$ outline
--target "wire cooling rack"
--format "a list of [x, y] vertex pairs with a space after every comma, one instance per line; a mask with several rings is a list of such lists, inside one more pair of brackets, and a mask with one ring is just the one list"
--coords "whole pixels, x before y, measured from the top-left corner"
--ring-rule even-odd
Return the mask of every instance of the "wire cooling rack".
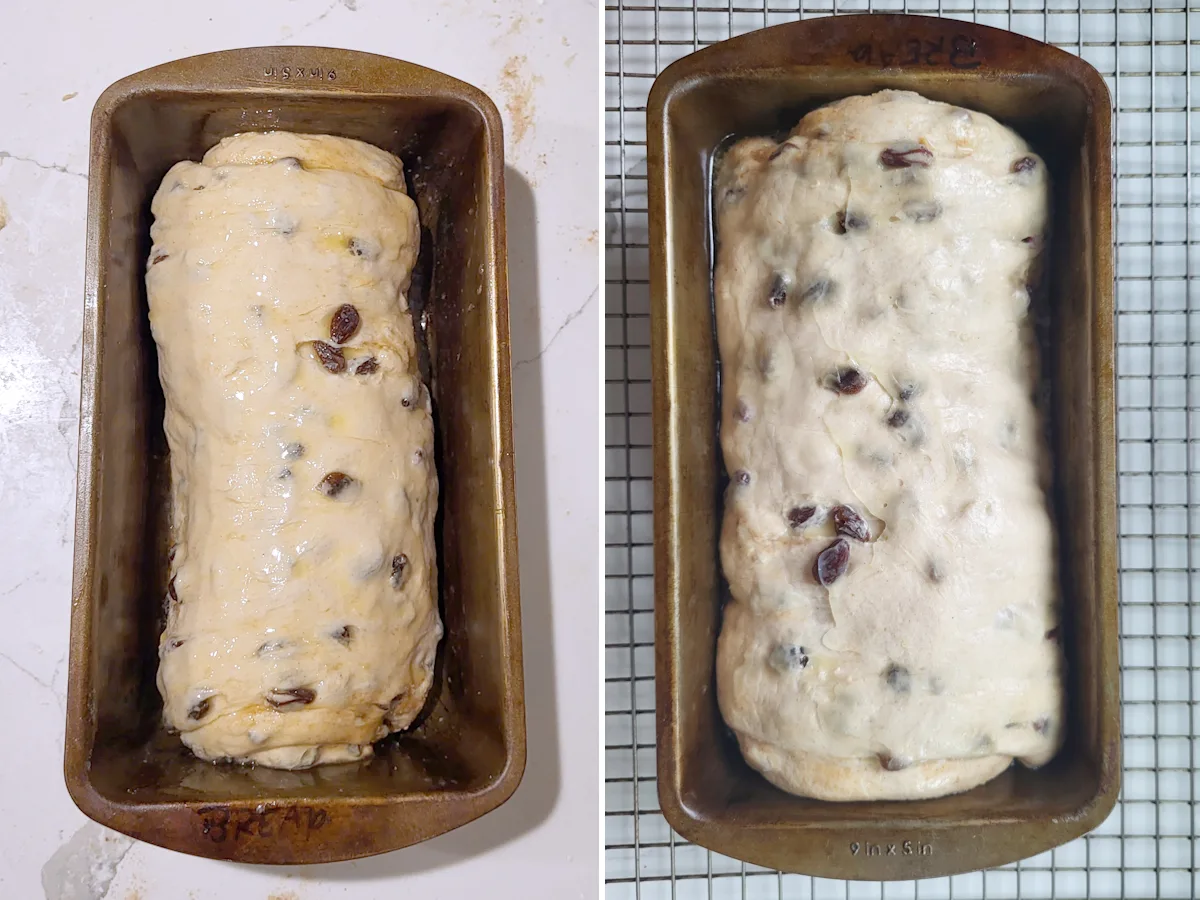
[[[606, 569], [606, 900], [774, 900], [878, 898], [1200, 898], [1200, 840], [1200, 599], [1200, 216], [1193, 215], [1190, 186], [1200, 144], [1193, 122], [1193, 72], [1200, 67], [1200, 9], [1167, 0], [1149, 8], [1142, 0], [1008, 0], [1004, 6], [966, 0], [836, 0], [808, 5], [802, 0], [699, 0], [694, 7], [643, 0], [606, 6]], [[781, 874], [706, 851], [673, 833], [659, 812], [655, 776], [650, 358], [645, 103], [654, 76], [672, 61], [713, 42], [773, 24], [826, 15], [868, 11], [906, 11], [970, 20], [1019, 32], [1079, 54], [1103, 73], [1113, 97], [1115, 166], [1122, 695], [1125, 767], [1122, 799], [1108, 820], [1091, 835], [1018, 864], [947, 878], [895, 883], [847, 882]]]

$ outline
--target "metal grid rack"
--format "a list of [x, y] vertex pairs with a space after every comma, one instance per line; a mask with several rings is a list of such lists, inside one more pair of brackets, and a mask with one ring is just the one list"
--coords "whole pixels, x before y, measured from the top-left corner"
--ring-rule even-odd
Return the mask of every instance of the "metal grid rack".
[[[723, 0], [629, 1], [606, 6], [605, 196], [606, 200], [606, 646], [605, 813], [606, 900], [799, 900], [803, 898], [1200, 898], [1200, 636], [1200, 532], [1200, 216], [1194, 216], [1190, 185], [1200, 138], [1193, 125], [1193, 73], [1200, 63], [1200, 6], [1161, 0], [1005, 0]], [[1125, 768], [1121, 801], [1109, 819], [1091, 835], [1018, 864], [947, 878], [895, 883], [849, 882], [785, 875], [708, 852], [673, 833], [659, 812], [655, 779], [652, 520], [647, 189], [644, 107], [652, 79], [669, 63], [710, 43], [782, 21], [862, 11], [903, 11], [970, 20], [1014, 30], [1079, 54], [1105, 75], [1117, 112], [1114, 128], [1122, 675]]]

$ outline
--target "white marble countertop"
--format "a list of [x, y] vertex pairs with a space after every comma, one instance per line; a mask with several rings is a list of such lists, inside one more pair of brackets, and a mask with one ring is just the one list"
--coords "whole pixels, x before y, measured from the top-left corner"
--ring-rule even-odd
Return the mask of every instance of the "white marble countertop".
[[[0, 30], [0, 221], [0, 343], [0, 614], [9, 624], [0, 639], [0, 893], [3, 898], [63, 900], [316, 900], [320, 898], [592, 898], [599, 884], [598, 541], [599, 402], [597, 177], [599, 154], [599, 12], [588, 0], [410, 0], [219, 0], [187, 5], [141, 0], [102, 5], [79, 0], [43, 0], [4, 17]], [[481, 820], [415, 847], [362, 861], [313, 867], [255, 867], [200, 860], [104, 832], [77, 811], [64, 789], [62, 762], [75, 495], [89, 114], [102, 89], [125, 75], [168, 60], [220, 49], [265, 44], [310, 44], [366, 50], [417, 62], [471, 82], [490, 94], [504, 114], [508, 160], [508, 221], [514, 398], [529, 749], [525, 779], [512, 800]]]

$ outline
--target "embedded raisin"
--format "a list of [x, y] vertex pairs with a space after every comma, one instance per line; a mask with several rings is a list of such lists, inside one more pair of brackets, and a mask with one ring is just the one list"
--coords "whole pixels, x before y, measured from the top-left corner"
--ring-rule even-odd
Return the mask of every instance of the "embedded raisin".
[[168, 586], [168, 593], [172, 602], [178, 602], [179, 599], [176, 591], [175, 582], [175, 577], [173, 576], [170, 580]]
[[918, 390], [917, 386], [912, 383], [906, 383], [899, 386], [898, 397], [903, 401], [909, 401], [915, 396]]
[[930, 560], [927, 565], [926, 570], [926, 574], [930, 582], [937, 584], [942, 582], [945, 578], [945, 574], [940, 564], [935, 560]]
[[312, 342], [313, 348], [321, 363], [329, 372], [337, 374], [343, 372], [346, 367], [345, 358], [341, 350], [322, 341], [316, 340]]
[[794, 507], [787, 512], [787, 519], [791, 528], [796, 529], [800, 528], [810, 521], [816, 513], [816, 507], [811, 505], [801, 507]]
[[751, 480], [750, 474], [745, 470], [737, 470], [734, 474], [733, 479], [738, 485], [745, 486], [750, 484]]
[[331, 319], [329, 331], [331, 339], [335, 344], [343, 344], [352, 337], [360, 328], [361, 320], [357, 310], [352, 304], [344, 304], [336, 310]]
[[1037, 162], [1032, 156], [1025, 156], [1016, 160], [1011, 167], [1012, 172], [1018, 174], [1030, 171], [1036, 168]]
[[270, 640], [259, 645], [255, 652], [256, 656], [261, 656], [279, 651], [285, 646], [286, 642], [282, 640]]
[[780, 308], [786, 303], [787, 295], [787, 283], [782, 275], [776, 274], [771, 285], [768, 296], [768, 303], [773, 308]]
[[773, 161], [782, 155], [786, 151], [790, 149], [798, 149], [789, 142], [786, 141], [779, 145], [768, 157], [768, 162]]
[[264, 697], [273, 708], [280, 709], [295, 705], [307, 705], [314, 702], [316, 695], [314, 691], [308, 688], [301, 687], [286, 689], [272, 689]]
[[205, 717], [210, 710], [212, 702], [210, 696], [200, 700], [191, 707], [188, 712], [188, 717], [190, 720], [197, 721]]
[[179, 638], [173, 639], [168, 642], [168, 649], [177, 649], [183, 645], [186, 641], [186, 639]]
[[317, 489], [324, 495], [330, 498], [335, 498], [355, 483], [355, 479], [341, 472], [330, 472], [318, 484]]
[[888, 771], [899, 771], [908, 767], [913, 763], [910, 759], [900, 756], [895, 756], [881, 752], [878, 756], [882, 768]]
[[840, 537], [819, 554], [813, 566], [813, 574], [819, 584], [828, 587], [847, 571], [850, 553], [849, 543]]
[[157, 254], [153, 259], [150, 266], [156, 265], [161, 262], [169, 258], [169, 254]]
[[832, 293], [834, 286], [829, 279], [819, 278], [811, 283], [804, 291], [801, 296], [801, 300], [813, 302], [821, 300]]
[[282, 451], [281, 458], [288, 461], [296, 460], [302, 458], [305, 453], [305, 448], [303, 444], [298, 442], [293, 442], [286, 445]]
[[1050, 719], [1047, 717], [1041, 717], [1033, 722], [1032, 725], [1034, 731], [1039, 734], [1045, 734], [1048, 732], [1050, 725]]
[[913, 222], [922, 224], [931, 222], [940, 217], [943, 211], [942, 205], [936, 201], [911, 201], [904, 206], [904, 213]]
[[839, 367], [830, 378], [830, 387], [839, 394], [852, 395], [858, 394], [866, 387], [868, 380], [859, 369], [852, 367]]
[[1058, 642], [1060, 634], [1060, 630], [1057, 626], [1045, 632], [1045, 639]]
[[358, 364], [355, 370], [355, 374], [360, 375], [365, 375], [370, 374], [378, 370], [379, 365], [375, 357], [371, 356]]
[[753, 410], [743, 401], [738, 400], [734, 410], [734, 415], [736, 419], [744, 423], [751, 421], [753, 417]]
[[809, 658], [804, 647], [793, 644], [778, 644], [770, 653], [768, 657], [768, 664], [773, 668], [781, 673], [785, 673], [802, 669], [808, 665]]
[[918, 145], [908, 148], [887, 148], [882, 151], [879, 158], [880, 163], [883, 167], [895, 169], [912, 167], [913, 166], [928, 167], [932, 164], [933, 158], [932, 152], [924, 146]]
[[884, 674], [887, 685], [894, 691], [905, 695], [911, 691], [911, 684], [912, 678], [909, 670], [896, 664], [891, 664]]
[[831, 517], [837, 533], [864, 543], [870, 539], [870, 532], [867, 523], [859, 513], [849, 506], [840, 505], [831, 509]]
[[905, 425], [910, 420], [910, 413], [903, 409], [896, 409], [888, 416], [887, 423], [890, 427], [899, 428]]
[[849, 231], [864, 230], [868, 229], [868, 219], [864, 216], [847, 210], [838, 212], [836, 222], [835, 233], [840, 234], [844, 234]]
[[409, 561], [407, 555], [402, 553], [395, 556], [392, 561], [391, 568], [391, 582], [394, 588], [398, 589], [401, 585]]
[[348, 248], [355, 256], [369, 260], [374, 259], [377, 254], [377, 250], [366, 241], [358, 238], [351, 238], [348, 243]]
[[344, 646], [349, 646], [353, 639], [355, 628], [350, 625], [344, 625], [332, 634], [332, 637]]

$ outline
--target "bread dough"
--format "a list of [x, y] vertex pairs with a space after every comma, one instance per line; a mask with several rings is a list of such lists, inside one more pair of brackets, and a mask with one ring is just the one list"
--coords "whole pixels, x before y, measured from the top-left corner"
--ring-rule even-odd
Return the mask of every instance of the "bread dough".
[[433, 526], [437, 497], [430, 396], [419, 375], [414, 329], [405, 294], [420, 242], [416, 206], [406, 193], [400, 160], [359, 141], [325, 136], [272, 133], [235, 135], [210, 150], [201, 163], [180, 162], [167, 173], [153, 200], [152, 246], [146, 276], [150, 316], [166, 403], [165, 429], [170, 451], [172, 555], [158, 678], [166, 722], [198, 756], [290, 768], [366, 758], [374, 741], [409, 725], [425, 703], [442, 628], [437, 610]]
[[992, 779], [1016, 758], [1033, 767], [1049, 760], [1061, 744], [1063, 715], [1054, 537], [1043, 484], [1044, 442], [1034, 401], [1037, 361], [1026, 310], [1048, 216], [1046, 167], [1017, 135], [988, 117], [901, 91], [845, 99], [807, 115], [783, 143], [754, 137], [732, 146], [719, 166], [716, 189], [718, 252], [715, 286], [722, 378], [721, 443], [730, 482], [726, 494], [720, 556], [731, 591], [718, 644], [717, 676], [720, 708], [749, 762], [785, 791], [830, 800], [941, 797]]

